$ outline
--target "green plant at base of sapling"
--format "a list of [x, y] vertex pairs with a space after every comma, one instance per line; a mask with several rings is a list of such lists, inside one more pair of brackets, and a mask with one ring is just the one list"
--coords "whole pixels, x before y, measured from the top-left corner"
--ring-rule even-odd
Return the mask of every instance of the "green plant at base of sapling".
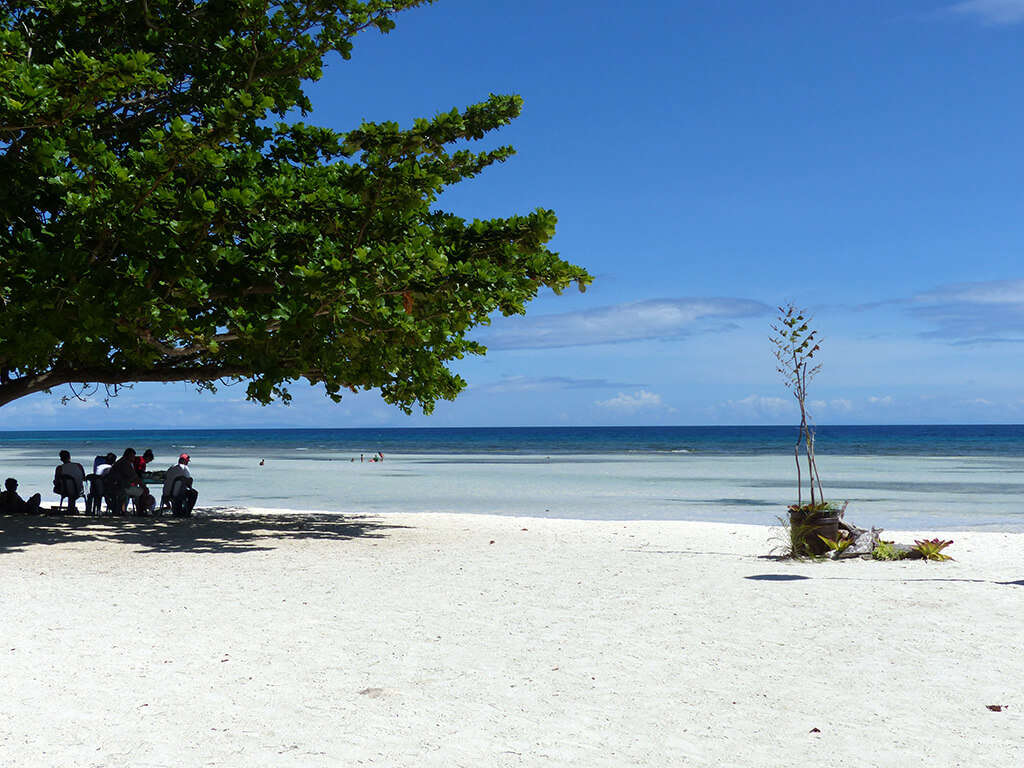
[[816, 533], [817, 526], [812, 523], [794, 521], [777, 516], [781, 529], [772, 539], [777, 543], [771, 550], [773, 554], [783, 558], [794, 559], [806, 559], [821, 560], [821, 556], [813, 552], [809, 546], [809, 542]]
[[848, 538], [840, 538], [836, 540], [818, 534], [818, 538], [822, 540], [829, 549], [831, 551], [837, 555], [841, 554], [853, 544], [853, 540]]
[[814, 504], [805, 504], [801, 506], [795, 504], [788, 507], [788, 512], [797, 512], [806, 515], [821, 514], [821, 513], [837, 511], [837, 507], [830, 501], [824, 501]]

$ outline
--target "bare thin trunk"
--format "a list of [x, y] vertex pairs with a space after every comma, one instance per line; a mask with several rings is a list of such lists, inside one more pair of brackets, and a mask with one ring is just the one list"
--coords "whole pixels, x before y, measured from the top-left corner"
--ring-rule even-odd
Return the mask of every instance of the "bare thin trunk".
[[[814, 436], [810, 426], [805, 426], [807, 459], [810, 491], [811, 507], [814, 508], [816, 504], [815, 497], [815, 488], [816, 466], [814, 450]], [[819, 494], [819, 501], [821, 500]]]
[[[810, 503], [813, 507], [814, 501], [813, 468], [810, 459], [810, 436], [806, 419], [806, 412], [802, 398], [799, 402], [801, 412], [800, 439], [803, 442], [805, 451], [808, 457], [808, 466], [810, 497]], [[802, 496], [802, 479], [800, 471], [799, 458], [797, 462], [798, 472], [798, 497]]]
[[814, 460], [814, 480], [816, 481], [818, 488], [818, 498], [824, 503], [824, 496], [823, 491], [821, 486], [820, 475], [817, 468], [816, 459], [816, 454]]
[[799, 452], [800, 438], [798, 435], [798, 440], [794, 447], [794, 454], [797, 472], [798, 482], [798, 510], [802, 505], [802, 484], [800, 462]]

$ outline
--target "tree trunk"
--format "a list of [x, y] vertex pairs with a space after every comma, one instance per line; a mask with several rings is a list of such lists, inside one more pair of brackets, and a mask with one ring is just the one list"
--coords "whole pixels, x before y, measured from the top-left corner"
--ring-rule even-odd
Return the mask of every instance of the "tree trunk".
[[798, 509], [802, 504], [802, 488], [801, 469], [799, 451], [800, 440], [798, 436], [798, 440], [794, 447], [794, 454], [797, 472], [798, 482]]

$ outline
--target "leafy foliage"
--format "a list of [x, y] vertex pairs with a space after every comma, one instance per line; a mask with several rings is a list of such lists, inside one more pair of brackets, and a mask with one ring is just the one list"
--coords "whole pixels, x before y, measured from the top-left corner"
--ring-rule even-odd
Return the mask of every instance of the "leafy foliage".
[[820, 515], [821, 513], [838, 511], [832, 501], [820, 501], [813, 504], [805, 504], [801, 505], [793, 504], [788, 507], [789, 513], [797, 512], [806, 515]]
[[774, 555], [784, 558], [803, 559], [807, 558], [816, 559], [820, 557], [821, 547], [815, 543], [821, 529], [815, 516], [791, 515], [787, 518], [778, 517], [781, 529], [777, 535], [772, 537], [779, 543], [771, 549]]
[[62, 384], [189, 380], [211, 390], [219, 379], [246, 379], [248, 398], [263, 403], [288, 396], [286, 384], [300, 378], [322, 383], [336, 401], [345, 389], [378, 388], [386, 400], [408, 411], [415, 403], [429, 413], [438, 398], [452, 399], [466, 384], [445, 364], [485, 349], [465, 336], [493, 313], [520, 314], [542, 285], [560, 291], [575, 282], [582, 289], [592, 278], [544, 247], [554, 234], [555, 214], [548, 210], [484, 221], [466, 221], [435, 206], [441, 190], [513, 155], [510, 146], [474, 153], [465, 146], [513, 120], [522, 108], [519, 96], [492, 95], [482, 103], [417, 120], [411, 127], [366, 122], [345, 134], [293, 119], [312, 110], [303, 83], [320, 78], [328, 54], [349, 58], [355, 36], [366, 29], [390, 31], [396, 14], [425, 0], [10, 0], [0, 5], [0, 339], [0, 404]]
[[921, 555], [920, 556], [927, 560], [941, 561], [952, 560], [950, 556], [942, 553], [942, 550], [952, 544], [954, 540], [941, 540], [936, 538], [929, 540], [915, 540], [915, 544], [912, 549]]
[[880, 540], [876, 545], [872, 552], [872, 557], [874, 560], [887, 561], [894, 561], [906, 558], [906, 552], [894, 546], [894, 543]]
[[848, 538], [841, 537], [837, 539], [832, 539], [819, 534], [818, 538], [827, 546], [829, 550], [837, 555], [841, 554], [853, 544], [853, 540]]

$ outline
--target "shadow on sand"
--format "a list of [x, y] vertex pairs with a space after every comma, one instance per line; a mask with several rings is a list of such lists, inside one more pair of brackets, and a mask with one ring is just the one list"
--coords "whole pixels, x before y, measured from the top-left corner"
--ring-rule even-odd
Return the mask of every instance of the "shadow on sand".
[[181, 518], [170, 516], [144, 517], [96, 517], [80, 515], [0, 515], [0, 554], [25, 550], [29, 547], [92, 541], [116, 542], [135, 547], [137, 551], [149, 553], [185, 552], [194, 553], [242, 553], [275, 549], [274, 542], [284, 539], [346, 540], [387, 537], [388, 531], [405, 527], [386, 523], [380, 518], [331, 514], [300, 513], [284, 515], [256, 515], [239, 508], [218, 507], [197, 509], [192, 517]]
[[820, 576], [812, 577], [800, 575], [758, 574], [743, 577], [748, 580], [771, 581], [789, 581], [814, 579], [860, 581], [876, 583], [880, 582], [898, 582], [907, 584], [921, 582], [955, 582], [989, 584], [1009, 586], [1024, 586], [1024, 580], [1010, 581], [994, 581], [985, 579], [928, 577], [910, 577], [902, 575], [886, 579], [874, 577], [828, 576]]

